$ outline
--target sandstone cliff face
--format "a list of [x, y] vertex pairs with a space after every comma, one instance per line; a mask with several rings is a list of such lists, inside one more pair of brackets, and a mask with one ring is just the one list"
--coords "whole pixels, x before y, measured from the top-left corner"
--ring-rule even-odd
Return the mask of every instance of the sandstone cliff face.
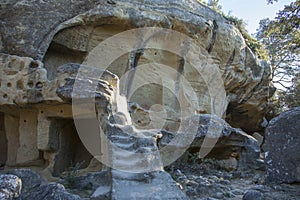
[[[70, 103], [72, 83], [68, 77], [74, 77], [74, 63], [81, 64], [98, 44], [111, 36], [126, 30], [143, 27], [160, 27], [174, 30], [185, 34], [198, 42], [205, 52], [199, 52], [199, 55], [209, 55], [213, 65], [217, 66], [220, 71], [227, 97], [223, 103], [228, 107], [224, 116], [231, 125], [251, 132], [259, 129], [266, 111], [269, 94], [269, 81], [270, 68], [266, 63], [259, 61], [247, 46], [239, 31], [217, 13], [194, 0], [169, 0], [165, 1], [155, 0], [135, 0], [128, 2], [124, 0], [104, 1], [89, 0], [85, 1], [26, 1], [14, 0], [1, 3], [0, 18], [0, 37], [0, 77], [1, 83], [0, 98], [1, 112], [5, 114], [0, 118], [5, 127], [3, 133], [7, 139], [8, 147], [2, 150], [9, 155], [6, 162], [12, 165], [33, 165], [41, 165], [44, 160], [59, 173], [65, 169], [67, 165], [55, 166], [54, 161], [62, 141], [66, 141], [63, 133], [52, 133], [50, 129], [64, 126], [65, 122], [71, 126], [64, 129], [71, 134], [77, 134], [74, 126], [69, 120], [73, 118]], [[131, 68], [132, 62], [136, 66], [154, 62], [164, 64], [181, 73], [191, 85], [196, 94], [199, 106], [194, 112], [201, 113], [212, 113], [211, 97], [207, 88], [207, 84], [201, 74], [195, 72], [192, 66], [183, 58], [167, 51], [156, 49], [143, 49], [143, 51], [133, 51], [121, 56], [106, 69], [120, 77]], [[128, 101], [135, 102], [138, 106], [133, 108], [133, 119], [136, 125], [142, 128], [149, 123], [149, 116], [151, 112], [151, 106], [156, 104], [165, 105], [167, 111], [163, 115], [166, 122], [165, 129], [176, 131], [179, 122], [178, 107], [173, 95], [165, 88], [160, 85], [153, 84], [148, 87], [139, 88]], [[107, 113], [117, 87], [115, 83], [118, 79], [113, 75], [109, 75], [101, 87], [101, 91], [110, 91], [101, 93], [101, 104], [106, 105], [100, 112]], [[140, 80], [160, 79], [153, 71], [149, 70], [150, 75], [141, 75]], [[79, 160], [83, 157], [88, 161], [90, 155], [83, 149], [75, 159]], [[174, 85], [181, 81], [176, 76], [167, 80]], [[96, 62], [92, 67], [103, 69], [107, 67]], [[56, 123], [61, 119], [67, 121]], [[77, 155], [74, 148], [72, 152]], [[29, 130], [30, 134], [24, 131]], [[64, 151], [69, 151], [68, 147]]]

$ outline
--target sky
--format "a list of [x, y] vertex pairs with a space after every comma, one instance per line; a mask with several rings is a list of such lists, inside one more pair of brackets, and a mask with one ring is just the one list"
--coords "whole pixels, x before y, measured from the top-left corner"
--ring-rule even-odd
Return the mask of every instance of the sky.
[[251, 34], [255, 33], [257, 28], [259, 27], [259, 22], [261, 19], [268, 18], [272, 19], [275, 18], [276, 14], [278, 11], [283, 9], [285, 5], [289, 5], [294, 0], [277, 0], [279, 1], [272, 4], [267, 4], [267, 0], [220, 0], [220, 5], [222, 5], [222, 11], [226, 14], [228, 14], [228, 12], [231, 12], [231, 15], [244, 19], [247, 25], [246, 28], [249, 32]]

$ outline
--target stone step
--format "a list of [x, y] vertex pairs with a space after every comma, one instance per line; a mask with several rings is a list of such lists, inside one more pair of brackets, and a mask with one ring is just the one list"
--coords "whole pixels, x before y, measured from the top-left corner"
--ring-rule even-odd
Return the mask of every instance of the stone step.
[[123, 172], [112, 170], [112, 200], [125, 200], [132, 199], [151, 200], [155, 199], [160, 200], [158, 199], [186, 200], [188, 199], [186, 195], [180, 190], [176, 183], [167, 172], [162, 171], [158, 171], [149, 173], [144, 173], [138, 174]]
[[157, 144], [156, 138], [152, 136], [155, 133], [149, 135], [149, 131], [136, 131], [128, 128], [129, 132], [125, 129], [118, 125], [114, 125], [108, 124], [107, 128], [110, 141], [112, 145], [110, 149], [111, 161], [112, 166], [111, 167], [111, 199], [116, 200], [140, 199], [145, 200], [161, 199], [184, 200], [188, 199], [186, 195], [179, 188], [176, 183], [167, 172], [163, 171], [163, 166]]

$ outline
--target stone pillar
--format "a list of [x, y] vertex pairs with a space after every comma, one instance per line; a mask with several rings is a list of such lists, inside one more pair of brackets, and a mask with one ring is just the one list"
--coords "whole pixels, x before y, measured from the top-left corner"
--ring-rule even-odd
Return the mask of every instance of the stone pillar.
[[7, 140], [5, 131], [4, 120], [4, 114], [2, 113], [0, 113], [0, 153], [1, 151], [0, 156], [0, 167], [6, 163], [7, 157]]
[[48, 120], [43, 110], [39, 110], [38, 114], [37, 133], [37, 146], [39, 150], [46, 151], [53, 151], [58, 150], [59, 146], [59, 137], [57, 132], [56, 134], [56, 130], [51, 131], [50, 129], [51, 125], [51, 120]]
[[39, 157], [39, 152], [37, 146], [37, 113], [35, 110], [29, 109], [22, 109], [21, 111], [20, 109], [19, 130], [19, 143], [20, 145], [17, 152], [17, 157], [16, 159], [17, 163], [25, 163], [29, 161], [37, 160]]
[[4, 118], [4, 123], [7, 141], [7, 160], [6, 165], [10, 166], [16, 164], [16, 160], [19, 144], [19, 118], [5, 113]]

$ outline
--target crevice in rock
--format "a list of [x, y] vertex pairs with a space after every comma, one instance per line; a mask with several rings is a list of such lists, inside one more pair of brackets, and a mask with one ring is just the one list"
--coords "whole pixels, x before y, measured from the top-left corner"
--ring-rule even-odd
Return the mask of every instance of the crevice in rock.
[[228, 71], [230, 66], [231, 66], [234, 60], [236, 52], [236, 50], [234, 49], [227, 63], [226, 62], [225, 70], [224, 74], [227, 74]]
[[212, 50], [216, 40], [216, 36], [218, 27], [218, 25], [216, 21], [217, 20], [213, 20], [213, 32], [212, 36], [211, 41], [207, 49], [208, 52], [210, 53]]
[[130, 71], [127, 78], [127, 83], [125, 89], [125, 91], [123, 91], [123, 94], [125, 94], [127, 98], [129, 97], [132, 84], [133, 78], [134, 80], [135, 72], [136, 68], [138, 65], [139, 60], [143, 54], [144, 50], [142, 48], [131, 52], [130, 55], [128, 66], [126, 70], [126, 71], [130, 70]]

